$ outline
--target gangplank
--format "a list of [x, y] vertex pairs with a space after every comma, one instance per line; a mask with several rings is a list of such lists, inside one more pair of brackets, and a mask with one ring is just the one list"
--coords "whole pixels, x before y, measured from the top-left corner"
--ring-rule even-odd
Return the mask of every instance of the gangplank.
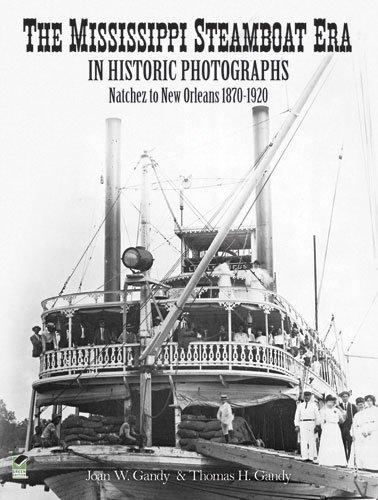
[[196, 443], [196, 451], [207, 457], [218, 459], [254, 470], [262, 470], [279, 475], [284, 470], [291, 475], [290, 481], [329, 487], [348, 492], [358, 497], [365, 498], [378, 498], [378, 473], [363, 471], [355, 471], [349, 468], [324, 466], [302, 461], [295, 456], [282, 452], [253, 447], [212, 442], [200, 439]]

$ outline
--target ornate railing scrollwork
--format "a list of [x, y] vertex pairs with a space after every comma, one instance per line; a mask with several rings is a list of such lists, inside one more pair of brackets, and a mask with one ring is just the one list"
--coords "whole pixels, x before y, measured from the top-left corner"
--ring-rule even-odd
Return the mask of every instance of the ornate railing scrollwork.
[[[296, 380], [305, 378], [307, 383], [320, 393], [341, 390], [345, 385], [345, 380], [342, 373], [336, 369], [331, 372], [322, 366], [321, 375], [317, 375], [307, 368], [287, 352], [277, 347], [255, 343], [239, 343], [238, 342], [191, 342], [187, 348], [180, 348], [177, 343], [168, 343], [163, 346], [156, 360], [157, 369], [170, 371], [215, 369], [228, 371], [239, 370], [256, 374], [260, 372], [268, 372], [276, 376], [282, 375]], [[125, 372], [138, 370], [136, 364], [140, 351], [140, 345], [136, 344], [114, 344], [107, 346], [94, 346], [66, 348], [55, 351], [48, 351], [40, 356], [40, 378], [81, 373], [117, 372]]]

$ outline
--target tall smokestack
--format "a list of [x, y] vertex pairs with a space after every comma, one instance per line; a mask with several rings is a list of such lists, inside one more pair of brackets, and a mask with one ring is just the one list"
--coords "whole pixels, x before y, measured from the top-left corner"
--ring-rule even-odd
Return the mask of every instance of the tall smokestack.
[[[256, 187], [256, 194], [259, 194], [256, 204], [256, 235], [257, 259], [273, 278], [273, 252], [272, 229], [271, 187], [269, 180], [263, 188], [263, 182], [259, 182]], [[255, 162], [259, 159], [269, 143], [269, 108], [266, 106], [257, 106], [252, 109], [253, 115], [254, 140]]]
[[[121, 244], [120, 227], [120, 162], [121, 140], [121, 120], [118, 118], [108, 118], [106, 121], [106, 175], [105, 198], [105, 237], [104, 260], [104, 291], [120, 290], [120, 248]], [[107, 302], [118, 300], [118, 296], [110, 294], [104, 297]]]

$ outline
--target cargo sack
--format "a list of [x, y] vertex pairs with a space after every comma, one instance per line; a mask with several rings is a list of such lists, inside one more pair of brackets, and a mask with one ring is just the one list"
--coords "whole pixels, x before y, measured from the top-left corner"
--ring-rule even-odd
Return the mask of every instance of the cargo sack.
[[209, 420], [206, 416], [202, 415], [195, 415], [185, 414], [181, 416], [182, 421], [205, 421]]
[[200, 437], [204, 439], [209, 440], [215, 436], [216, 431], [203, 431], [199, 433], [199, 437]]
[[185, 429], [197, 431], [203, 431], [205, 428], [206, 423], [202, 421], [184, 421], [179, 424], [179, 428], [181, 429]]
[[195, 440], [191, 439], [187, 439], [183, 438], [185, 439], [180, 439], [179, 443], [181, 448], [185, 449], [187, 451], [196, 451]]
[[205, 423], [204, 431], [214, 431], [221, 430], [221, 425], [220, 421], [214, 419]]
[[199, 435], [197, 431], [192, 430], [188, 429], [181, 429], [181, 427], [178, 431], [178, 435], [183, 438], [198, 438]]

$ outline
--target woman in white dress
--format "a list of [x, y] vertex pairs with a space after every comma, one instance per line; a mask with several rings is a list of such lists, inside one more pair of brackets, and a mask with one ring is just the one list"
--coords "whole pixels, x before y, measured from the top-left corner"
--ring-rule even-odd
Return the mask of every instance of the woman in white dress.
[[226, 260], [215, 267], [213, 274], [214, 276], [218, 276], [219, 298], [222, 299], [234, 299], [233, 289], [231, 283], [231, 277], [233, 276], [233, 272], [231, 270]]
[[362, 425], [364, 417], [364, 413], [365, 403], [364, 398], [358, 397], [356, 400], [357, 413], [354, 415], [352, 424], [350, 432], [353, 440], [350, 457], [348, 464], [349, 467], [354, 468], [355, 465], [359, 469], [364, 468], [364, 444], [365, 438], [362, 434]]
[[343, 466], [347, 465], [345, 453], [339, 423], [345, 420], [346, 413], [335, 407], [336, 398], [332, 395], [328, 395], [325, 400], [325, 405], [320, 412], [320, 424], [322, 429], [318, 457], [318, 463], [321, 465], [334, 466], [336, 465]]
[[372, 395], [367, 395], [365, 398], [366, 409], [361, 413], [361, 429], [363, 438], [362, 451], [362, 461], [363, 463], [362, 468], [372, 470], [378, 470], [378, 409], [375, 405], [375, 397]]

